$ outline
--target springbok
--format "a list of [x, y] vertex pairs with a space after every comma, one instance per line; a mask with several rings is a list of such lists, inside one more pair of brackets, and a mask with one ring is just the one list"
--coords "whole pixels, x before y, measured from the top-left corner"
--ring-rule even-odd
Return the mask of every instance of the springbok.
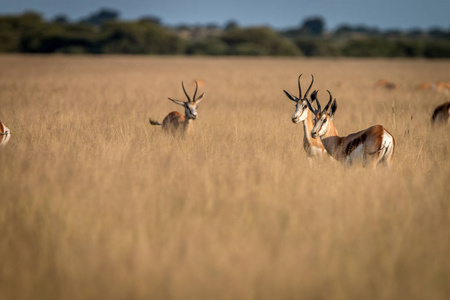
[[320, 137], [324, 147], [329, 154], [337, 160], [343, 163], [346, 168], [359, 161], [364, 167], [369, 166], [375, 168], [378, 164], [383, 163], [389, 167], [390, 166], [395, 146], [395, 139], [382, 125], [376, 125], [355, 133], [342, 137], [338, 136], [336, 128], [331, 121], [337, 108], [336, 98], [333, 102], [331, 93], [328, 91], [330, 98], [326, 107], [322, 110], [317, 95], [318, 91], [314, 91], [311, 95], [311, 101], [317, 100], [317, 110], [312, 106], [310, 102], [306, 103], [314, 115], [314, 126], [310, 134], [314, 138]]
[[5, 123], [0, 122], [0, 148], [5, 146], [8, 142], [11, 136], [10, 129], [3, 124]]
[[435, 108], [432, 116], [431, 121], [433, 125], [438, 124], [448, 124], [450, 121], [450, 102], [447, 102]]
[[314, 81], [314, 77], [315, 76], [311, 75], [312, 79], [310, 85], [302, 98], [302, 93], [300, 79], [302, 75], [301, 73], [298, 78], [299, 97], [294, 96], [285, 90], [283, 90], [288, 98], [296, 103], [296, 109], [292, 117], [292, 122], [297, 123], [302, 122], [303, 124], [304, 135], [303, 140], [303, 147], [307, 155], [310, 167], [312, 167], [312, 162], [313, 158], [321, 159], [326, 151], [323, 146], [319, 138], [311, 138], [310, 131], [313, 126], [313, 120], [308, 108], [308, 102], [307, 98]]
[[401, 87], [395, 83], [389, 81], [384, 79], [381, 79], [377, 81], [375, 85], [375, 88], [384, 88], [389, 90], [393, 90], [398, 89]]
[[162, 123], [153, 120], [149, 117], [149, 121], [151, 125], [162, 125], [162, 129], [166, 132], [170, 132], [172, 133], [179, 132], [183, 134], [186, 134], [192, 131], [192, 122], [198, 117], [197, 108], [204, 95], [204, 93], [197, 97], [198, 84], [196, 80], [195, 82], [196, 86], [192, 101], [185, 89], [183, 81], [182, 83], [182, 87], [185, 94], [188, 100], [185, 102], [170, 98], [170, 96], [168, 99], [175, 103], [184, 107], [185, 109], [185, 116], [176, 111], [171, 112], [164, 118]]
[[424, 82], [420, 84], [415, 88], [418, 90], [430, 90], [447, 93], [450, 92], [450, 81], [438, 81], [436, 82]]

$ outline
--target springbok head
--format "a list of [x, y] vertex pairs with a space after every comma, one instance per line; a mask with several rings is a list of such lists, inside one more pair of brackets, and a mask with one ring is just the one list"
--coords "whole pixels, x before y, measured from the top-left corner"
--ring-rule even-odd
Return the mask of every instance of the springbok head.
[[[321, 110], [321, 106], [318, 98], [317, 97], [318, 91], [315, 90], [311, 95], [311, 103], [307, 101], [308, 108], [312, 111], [313, 115], [313, 122], [314, 126], [311, 132], [311, 137], [316, 138], [324, 135], [327, 133], [330, 122], [337, 108], [336, 98], [332, 103], [332, 97], [331, 92], [327, 90], [330, 96], [329, 100], [327, 104], [323, 110]], [[315, 100], [317, 103], [317, 109], [310, 104]], [[331, 104], [331, 109], [330, 107]]]
[[185, 109], [185, 114], [187, 118], [194, 120], [198, 117], [197, 108], [204, 94], [203, 92], [199, 97], [195, 97], [197, 96], [198, 84], [196, 80], [195, 82], [196, 86], [194, 94], [192, 100], [189, 96], [185, 89], [183, 81], [182, 83], [182, 87], [185, 94], [188, 100], [188, 101], [184, 102], [179, 100], [173, 99], [169, 97], [168, 99], [179, 105], [183, 106]]
[[311, 74], [312, 79], [311, 83], [304, 96], [302, 98], [302, 93], [300, 81], [302, 74], [300, 74], [298, 78], [299, 96], [300, 97], [297, 97], [291, 94], [285, 90], [283, 90], [286, 95], [288, 98], [296, 103], [296, 108], [295, 112], [292, 116], [292, 122], [297, 123], [306, 120], [308, 111], [308, 109], [307, 102], [308, 104], [307, 97], [309, 92], [313, 84], [314, 80], [314, 76]]

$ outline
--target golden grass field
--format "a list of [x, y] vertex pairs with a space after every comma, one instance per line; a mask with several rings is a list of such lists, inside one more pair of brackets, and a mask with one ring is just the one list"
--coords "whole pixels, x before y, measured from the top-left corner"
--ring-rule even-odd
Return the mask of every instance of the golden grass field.
[[[450, 60], [309, 59], [299, 58], [232, 58], [116, 56], [9, 56], [0, 56], [0, 118], [12, 131], [10, 142], [0, 152], [0, 299], [450, 299], [450, 127], [430, 127], [430, 116], [436, 106], [450, 99], [450, 95], [433, 91], [416, 91], [414, 87], [424, 81], [449, 80]], [[301, 72], [305, 89], [312, 73], [323, 104], [327, 99], [326, 88], [337, 98], [338, 106], [334, 121], [342, 136], [381, 123], [396, 138], [396, 147], [391, 170], [380, 166], [376, 171], [357, 167], [348, 169], [329, 158], [310, 168], [302, 146], [303, 126], [291, 122], [295, 104], [282, 93], [283, 88], [297, 95], [297, 77]], [[206, 83], [198, 89], [206, 94], [199, 106], [194, 135], [184, 141], [164, 135], [160, 127], [149, 126], [148, 116], [161, 121], [170, 111], [183, 109], [166, 99], [170, 97], [184, 100], [181, 80], [192, 95], [194, 78]], [[383, 78], [400, 85], [401, 89], [392, 91], [374, 88], [376, 81]]]

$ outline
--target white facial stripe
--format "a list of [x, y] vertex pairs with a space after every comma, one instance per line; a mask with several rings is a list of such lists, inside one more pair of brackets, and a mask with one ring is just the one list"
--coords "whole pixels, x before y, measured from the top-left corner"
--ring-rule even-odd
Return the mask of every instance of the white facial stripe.
[[197, 108], [195, 104], [191, 104], [189, 103], [185, 106], [186, 114], [189, 117], [187, 118], [193, 119], [197, 117], [198, 115], [196, 108]]
[[307, 106], [305, 110], [306, 102], [304, 101], [300, 101], [296, 103], [296, 108], [295, 112], [292, 117], [293, 120], [298, 120], [298, 122], [306, 120], [308, 111]]
[[[329, 120], [327, 120], [326, 115], [322, 115], [319, 120], [315, 120], [315, 123], [311, 132], [313, 133], [313, 132], [317, 134], [318, 136], [322, 136], [326, 134]], [[326, 122], [324, 121], [326, 120]]]
[[328, 119], [327, 121], [326, 115], [323, 115], [321, 119], [321, 123], [320, 121], [321, 127], [319, 133], [320, 136], [324, 135], [326, 133], [328, 124]]
[[312, 130], [312, 132], [318, 133], [320, 129], [321, 123], [320, 119], [318, 120], [316, 120]]

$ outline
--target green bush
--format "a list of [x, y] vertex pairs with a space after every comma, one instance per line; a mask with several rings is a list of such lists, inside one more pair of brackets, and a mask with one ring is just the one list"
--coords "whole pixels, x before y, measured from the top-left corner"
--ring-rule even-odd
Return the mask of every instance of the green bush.
[[450, 41], [448, 40], [431, 40], [427, 42], [426, 41], [424, 48], [424, 56], [430, 58], [450, 58]]
[[233, 27], [225, 32], [221, 37], [222, 41], [228, 45], [229, 49], [229, 54], [236, 55], [284, 55], [288, 56], [301, 55], [301, 51], [297, 48], [293, 42], [283, 37], [268, 27], [255, 27], [244, 29]]
[[193, 55], [225, 55], [229, 53], [228, 45], [221, 40], [217, 38], [210, 38], [203, 41], [199, 41], [191, 44], [186, 50], [186, 54]]
[[112, 22], [105, 25], [102, 33], [103, 37], [100, 41], [102, 53], [112, 53], [117, 54], [121, 53], [128, 54], [178, 54], [184, 52], [184, 45], [180, 38], [177, 37], [170, 33], [153, 22], [143, 21], [139, 22]]
[[337, 45], [335, 41], [328, 39], [319, 39], [303, 38], [299, 38], [294, 41], [296, 46], [298, 47], [305, 56], [329, 56], [327, 57], [335, 56], [339, 56], [341, 53], [341, 49]]

